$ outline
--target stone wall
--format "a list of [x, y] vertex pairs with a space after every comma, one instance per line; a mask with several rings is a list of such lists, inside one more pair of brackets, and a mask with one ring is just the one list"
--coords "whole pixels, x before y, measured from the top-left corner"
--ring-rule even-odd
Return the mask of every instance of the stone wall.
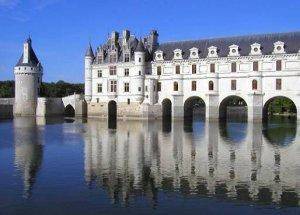
[[0, 118], [12, 118], [13, 116], [13, 112], [14, 98], [1, 98], [0, 101]]
[[38, 98], [37, 109], [37, 116], [59, 116], [64, 114], [64, 106], [61, 98]]

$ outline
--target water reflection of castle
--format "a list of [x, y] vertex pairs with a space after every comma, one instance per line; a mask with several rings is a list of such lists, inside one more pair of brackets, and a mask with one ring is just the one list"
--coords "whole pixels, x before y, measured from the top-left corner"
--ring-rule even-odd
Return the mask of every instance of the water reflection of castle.
[[[118, 130], [107, 130], [107, 122], [89, 120], [85, 140], [85, 175], [87, 183], [96, 183], [105, 188], [110, 195], [113, 202], [118, 201], [128, 203], [129, 197], [136, 194], [145, 195], [155, 205], [158, 190], [167, 191], [178, 191], [183, 194], [201, 194], [205, 196], [212, 196], [265, 203], [275, 203], [285, 205], [300, 205], [300, 166], [299, 157], [300, 145], [296, 143], [296, 127], [289, 129], [290, 133], [283, 140], [276, 136], [277, 144], [271, 144], [273, 135], [279, 135], [277, 129], [272, 134], [272, 128], [262, 133], [262, 124], [227, 124], [223, 125], [216, 122], [210, 123], [194, 123], [194, 132], [184, 132], [183, 123], [177, 122], [172, 125], [172, 131], [168, 133], [162, 132], [161, 122], [123, 121], [118, 122]], [[288, 137], [290, 144], [286, 145]], [[281, 144], [281, 139], [285, 144]]]

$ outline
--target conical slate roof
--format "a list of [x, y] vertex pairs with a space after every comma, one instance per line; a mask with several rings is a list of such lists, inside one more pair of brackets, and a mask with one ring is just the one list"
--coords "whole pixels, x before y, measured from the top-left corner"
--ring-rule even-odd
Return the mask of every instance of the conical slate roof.
[[87, 48], [85, 56], [87, 57], [91, 57], [94, 58], [94, 55], [91, 44], [90, 43], [88, 48]]
[[135, 50], [135, 52], [145, 52], [145, 48], [141, 40], [142, 39], [140, 39], [137, 46]]
[[23, 58], [24, 54], [23, 52], [19, 60], [16, 65], [17, 66], [30, 66], [34, 67], [38, 65], [39, 63], [39, 61], [31, 45], [31, 38], [29, 37], [26, 41], [29, 45], [29, 50], [28, 63], [23, 63]]

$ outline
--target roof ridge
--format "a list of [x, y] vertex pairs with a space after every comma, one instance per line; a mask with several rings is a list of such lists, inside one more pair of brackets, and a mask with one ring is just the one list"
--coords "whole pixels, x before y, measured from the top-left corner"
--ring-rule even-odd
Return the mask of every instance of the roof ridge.
[[246, 38], [259, 37], [265, 37], [276, 36], [280, 36], [291, 35], [300, 34], [300, 31], [293, 31], [289, 32], [284, 32], [274, 33], [276, 32], [268, 33], [261, 33], [246, 35], [238, 35], [225, 37], [212, 37], [195, 39], [188, 40], [190, 39], [184, 40], [172, 41], [168, 41], [160, 43], [160, 45], [171, 44], [181, 43], [186, 42], [193, 42], [206, 41], [225, 40], [229, 40]]

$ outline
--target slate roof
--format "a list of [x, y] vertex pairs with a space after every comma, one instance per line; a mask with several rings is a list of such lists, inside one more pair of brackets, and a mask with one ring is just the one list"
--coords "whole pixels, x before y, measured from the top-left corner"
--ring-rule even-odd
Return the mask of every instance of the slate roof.
[[88, 56], [94, 58], [94, 54], [90, 43], [88, 48], [87, 48], [85, 56]]
[[28, 63], [23, 63], [23, 57], [24, 53], [23, 52], [20, 58], [16, 65], [17, 66], [29, 66], [34, 67], [38, 65], [39, 63], [39, 61], [33, 49], [32, 48], [31, 44], [31, 40], [30, 38], [26, 40], [28, 41], [26, 42], [29, 42], [29, 59]]
[[141, 40], [142, 39], [140, 39], [137, 46], [136, 45], [135, 52], [145, 52], [145, 48]]
[[265, 34], [245, 36], [228, 37], [224, 38], [206, 39], [172, 42], [161, 43], [157, 49], [163, 51], [164, 55], [164, 60], [172, 60], [174, 55], [173, 51], [176, 49], [181, 49], [183, 52], [183, 58], [188, 60], [190, 53], [189, 49], [195, 47], [199, 49], [199, 58], [206, 58], [208, 54], [208, 47], [212, 46], [216, 46], [218, 49], [218, 57], [224, 57], [228, 56], [229, 50], [229, 46], [234, 44], [239, 46], [239, 52], [241, 56], [246, 56], [250, 54], [252, 44], [257, 43], [261, 44], [261, 50], [264, 55], [272, 54], [274, 47], [274, 42], [281, 41], [285, 43], [285, 49], [286, 53], [297, 53], [300, 49], [300, 32], [291, 32], [287, 33], [279, 33]]

